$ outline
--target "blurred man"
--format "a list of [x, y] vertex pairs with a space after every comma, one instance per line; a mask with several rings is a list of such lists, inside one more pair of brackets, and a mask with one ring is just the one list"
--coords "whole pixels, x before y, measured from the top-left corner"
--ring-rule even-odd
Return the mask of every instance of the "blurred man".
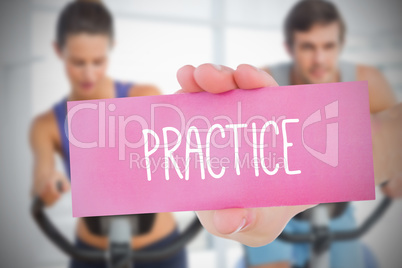
[[[299, 2], [292, 8], [285, 21], [284, 29], [285, 37], [285, 46], [292, 59], [291, 62], [265, 68], [273, 77], [279, 85], [289, 85], [327, 83], [364, 80], [368, 81], [369, 91], [370, 110], [373, 115], [396, 105], [397, 102], [392, 90], [382, 74], [376, 68], [340, 61], [340, 55], [344, 44], [346, 28], [343, 20], [337, 9], [333, 4], [326, 1], [312, 0], [305, 0]], [[251, 267], [289, 267], [293, 266], [304, 267], [308, 264], [310, 248], [304, 244], [293, 245], [277, 240], [263, 247], [256, 248], [246, 247], [248, 263]], [[361, 245], [356, 240], [351, 242], [333, 243], [330, 248], [330, 267], [365, 267]], [[330, 230], [337, 230], [351, 229], [355, 227], [352, 207], [347, 203], [332, 205]], [[285, 231], [302, 233], [309, 231], [309, 224], [300, 213], [286, 225]]]

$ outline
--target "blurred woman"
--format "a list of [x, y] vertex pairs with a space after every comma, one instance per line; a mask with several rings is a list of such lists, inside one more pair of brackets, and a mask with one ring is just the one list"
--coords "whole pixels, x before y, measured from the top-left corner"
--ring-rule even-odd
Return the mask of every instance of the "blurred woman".
[[[54, 49], [64, 66], [70, 86], [69, 94], [48, 111], [34, 119], [30, 132], [31, 145], [34, 157], [33, 194], [38, 195], [47, 206], [54, 204], [59, 198], [62, 192], [68, 191], [70, 187], [69, 143], [65, 133], [64, 124], [67, 112], [66, 107], [66, 101], [143, 96], [161, 94], [155, 86], [117, 82], [106, 75], [110, 52], [113, 45], [113, 19], [106, 7], [99, 1], [74, 1], [65, 6], [58, 19], [56, 41], [54, 45]], [[144, 214], [140, 216], [140, 235], [132, 238], [132, 248], [146, 250], [162, 247], [175, 238], [179, 233], [172, 213], [160, 213], [158, 214]], [[109, 246], [107, 238], [99, 233], [100, 225], [99, 217], [90, 217], [92, 218], [79, 219], [76, 230], [76, 247], [88, 249], [105, 249]], [[170, 258], [163, 261], [152, 263], [135, 263], [135, 267], [186, 267], [186, 255], [184, 249]], [[55, 154], [60, 154], [64, 160], [66, 175], [56, 170], [55, 165]], [[70, 264], [71, 268], [88, 267], [106, 267], [105, 263], [93, 264], [88, 264], [72, 260]], [[62, 185], [61, 190], [56, 186], [58, 183]]]

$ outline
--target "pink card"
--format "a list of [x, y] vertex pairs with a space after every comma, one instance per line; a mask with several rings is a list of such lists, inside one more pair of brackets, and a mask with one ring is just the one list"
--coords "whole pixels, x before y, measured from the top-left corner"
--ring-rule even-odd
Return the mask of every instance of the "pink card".
[[68, 102], [68, 127], [70, 151], [73, 213], [74, 217], [182, 211], [209, 210], [244, 207], [260, 207], [311, 204], [375, 199], [370, 117], [367, 81], [341, 83], [276, 87], [247, 90], [240, 89], [220, 94], [195, 93]]

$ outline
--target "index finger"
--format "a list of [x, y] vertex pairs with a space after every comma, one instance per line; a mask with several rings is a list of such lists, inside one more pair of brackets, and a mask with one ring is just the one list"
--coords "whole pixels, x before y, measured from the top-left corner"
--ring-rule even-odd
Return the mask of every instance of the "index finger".
[[238, 86], [235, 82], [233, 74], [234, 70], [226, 66], [210, 64], [202, 64], [196, 68], [190, 65], [184, 66], [178, 70], [177, 75], [177, 79], [182, 88], [182, 89], [175, 93], [193, 92], [206, 91], [212, 93], [221, 93], [229, 90], [238, 88]]
[[239, 88], [244, 89], [253, 89], [257, 88], [274, 86], [278, 86], [278, 85], [274, 78], [265, 71], [257, 68], [251, 65], [246, 64], [242, 64], [237, 67], [234, 73], [234, 77], [235, 81]]

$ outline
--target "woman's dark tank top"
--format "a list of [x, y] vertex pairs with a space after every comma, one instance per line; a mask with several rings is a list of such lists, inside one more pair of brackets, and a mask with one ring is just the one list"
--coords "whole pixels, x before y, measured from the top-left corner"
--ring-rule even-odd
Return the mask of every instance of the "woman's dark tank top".
[[[70, 179], [70, 163], [69, 146], [67, 126], [66, 115], [67, 117], [67, 97], [65, 97], [52, 108], [56, 117], [59, 131], [61, 138], [62, 153], [65, 170]], [[129, 83], [114, 82], [115, 88], [115, 94], [117, 98], [128, 97], [129, 91], [133, 85]]]
[[[65, 97], [53, 107], [53, 111], [56, 117], [61, 140], [62, 157], [65, 169], [65, 170], [70, 180], [70, 159], [69, 146], [67, 126], [66, 115], [67, 117], [67, 97]], [[154, 223], [155, 214], [141, 214], [131, 216], [133, 217], [139, 217], [139, 223], [138, 234], [149, 232], [152, 227], [153, 221]], [[101, 217], [85, 217], [85, 221], [90, 231], [95, 234], [100, 235], [105, 235]], [[130, 88], [134, 85], [129, 83], [125, 83], [114, 81], [115, 89], [115, 94], [117, 98], [128, 97]]]

